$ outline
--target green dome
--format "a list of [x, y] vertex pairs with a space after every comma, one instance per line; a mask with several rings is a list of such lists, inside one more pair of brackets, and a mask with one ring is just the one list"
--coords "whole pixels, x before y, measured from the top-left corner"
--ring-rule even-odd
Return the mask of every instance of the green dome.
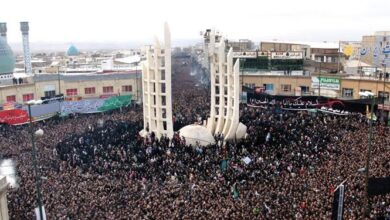
[[68, 49], [67, 51], [67, 55], [70, 56], [78, 56], [79, 54], [79, 52], [77, 48], [73, 45], [71, 45]]
[[15, 59], [13, 53], [13, 52], [10, 47], [4, 39], [0, 37], [0, 74], [8, 74], [13, 73], [15, 65]]

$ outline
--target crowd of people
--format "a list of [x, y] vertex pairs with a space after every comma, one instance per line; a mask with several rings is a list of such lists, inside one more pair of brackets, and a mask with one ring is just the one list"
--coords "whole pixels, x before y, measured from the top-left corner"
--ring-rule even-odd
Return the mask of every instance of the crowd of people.
[[[361, 168], [365, 167], [365, 156], [367, 152], [368, 119], [358, 114], [341, 116], [301, 111], [276, 111], [272, 108], [253, 108], [242, 105], [240, 109], [240, 119], [247, 127], [247, 138], [242, 140], [222, 142], [207, 147], [191, 146], [177, 132], [171, 140], [166, 137], [156, 137], [153, 133], [144, 139], [137, 134], [142, 128], [142, 107], [134, 106], [102, 114], [76, 115], [66, 118], [56, 118], [37, 123], [34, 127], [43, 129], [45, 134], [37, 139], [39, 169], [42, 176], [43, 201], [48, 219], [265, 219], [331, 219], [333, 192], [340, 183], [345, 181], [346, 189], [344, 209], [344, 219], [390, 218], [390, 195], [370, 198], [371, 206], [369, 216], [365, 216], [365, 180]], [[17, 164], [17, 173], [19, 177], [19, 188], [11, 189], [8, 196], [11, 219], [33, 219], [36, 202], [36, 192], [28, 125], [14, 127], [2, 125], [0, 129], [0, 158], [12, 158]], [[189, 58], [176, 58], [173, 67], [173, 104], [175, 131], [185, 125], [199, 122], [207, 118], [209, 107], [209, 92], [203, 85], [193, 86], [197, 81], [197, 75], [191, 76], [190, 71], [196, 71], [197, 65], [191, 63]], [[390, 158], [388, 128], [374, 124], [372, 160], [370, 170], [372, 176], [380, 177], [389, 176], [390, 168]]]

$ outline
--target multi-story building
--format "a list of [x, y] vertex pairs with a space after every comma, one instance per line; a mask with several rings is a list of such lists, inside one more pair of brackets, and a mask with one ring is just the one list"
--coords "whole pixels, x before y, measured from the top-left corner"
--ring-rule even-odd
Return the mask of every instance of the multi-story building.
[[342, 70], [343, 55], [339, 51], [339, 44], [335, 43], [323, 42], [318, 43], [316, 42], [290, 42], [270, 41], [260, 43], [260, 51], [285, 52], [302, 52], [304, 61], [304, 69], [309, 72], [333, 73], [337, 73]]
[[290, 42], [269, 41], [263, 41], [261, 42], [260, 43], [260, 51], [267, 51], [280, 52], [284, 52], [299, 51], [303, 52], [303, 57], [306, 59], [310, 59], [310, 46], [306, 44]]
[[32, 77], [24, 79], [24, 83], [18, 84], [13, 84], [0, 87], [0, 104], [7, 102], [26, 103], [28, 100], [55, 97], [56, 95], [63, 94], [68, 99], [76, 99], [101, 98], [120, 95], [132, 95], [134, 100], [140, 99], [141, 88], [140, 77], [141, 74], [107, 73], [109, 74], [71, 74], [73, 75], [42, 74], [36, 75]]
[[125, 95], [132, 94], [134, 100], [140, 100], [141, 88], [141, 69], [134, 71], [109, 71], [109, 73], [88, 72], [76, 73], [66, 73], [66, 67], [61, 66], [53, 67], [55, 74], [45, 73], [35, 74], [15, 73], [15, 60], [12, 51], [5, 40], [0, 39], [0, 105], [9, 102], [23, 103], [32, 99], [36, 99], [52, 97], [61, 94], [70, 99], [91, 98], [98, 98], [119, 95]]
[[230, 46], [233, 50], [233, 52], [244, 51], [249, 51], [254, 49], [254, 44], [251, 40], [247, 39], [241, 39], [238, 41], [227, 41], [227, 47], [230, 48]]
[[386, 66], [390, 66], [390, 31], [378, 31], [373, 34], [375, 35], [364, 36], [362, 37], [361, 48], [361, 60], [364, 62], [376, 67], [382, 67], [383, 64], [386, 64]]

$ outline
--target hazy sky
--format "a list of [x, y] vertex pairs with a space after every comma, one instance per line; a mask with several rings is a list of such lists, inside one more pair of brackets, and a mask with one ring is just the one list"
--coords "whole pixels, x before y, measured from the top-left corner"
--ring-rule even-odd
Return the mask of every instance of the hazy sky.
[[390, 0], [328, 0], [324, 1], [310, 0], [199, 0], [181, 0], [175, 1], [165, 0], [2, 0], [1, 5], [0, 21], [7, 22], [8, 32], [8, 41], [13, 42], [21, 42], [21, 34], [19, 28], [19, 22], [25, 20], [30, 22], [30, 38], [32, 42], [143, 42], [148, 43], [155, 34], [162, 35], [164, 21], [168, 22], [170, 26], [173, 40], [190, 39], [200, 39], [199, 32], [207, 28], [216, 28], [221, 31], [231, 39], [245, 38], [257, 41], [271, 39], [314, 41], [360, 40], [362, 35], [368, 35], [377, 30], [390, 30]]

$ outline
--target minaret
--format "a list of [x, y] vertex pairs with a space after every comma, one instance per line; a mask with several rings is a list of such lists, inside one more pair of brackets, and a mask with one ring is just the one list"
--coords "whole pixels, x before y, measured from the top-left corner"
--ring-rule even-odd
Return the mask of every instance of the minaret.
[[3, 38], [7, 43], [7, 28], [6, 23], [0, 23], [0, 37]]
[[29, 45], [29, 27], [28, 22], [20, 22], [23, 40], [24, 59], [25, 66], [25, 70], [27, 74], [32, 74], [32, 70], [31, 57]]

